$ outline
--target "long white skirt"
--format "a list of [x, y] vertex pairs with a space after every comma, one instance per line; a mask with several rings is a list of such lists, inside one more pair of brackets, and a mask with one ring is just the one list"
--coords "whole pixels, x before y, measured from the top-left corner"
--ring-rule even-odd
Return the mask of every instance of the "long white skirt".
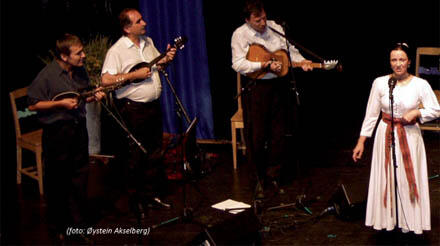
[[[399, 227], [405, 230], [413, 231], [417, 234], [421, 234], [423, 230], [431, 230], [430, 215], [430, 207], [427, 166], [425, 147], [419, 126], [417, 124], [405, 127], [410, 153], [414, 168], [414, 173], [419, 199], [413, 203], [411, 203], [407, 178], [401, 153], [397, 131], [395, 130], [395, 139], [396, 158], [398, 166], [397, 171], [397, 179], [398, 193], [397, 195]], [[387, 125], [381, 120], [376, 131], [373, 150], [369, 186], [366, 216], [365, 224], [377, 230], [385, 229], [388, 230], [393, 230], [396, 224], [395, 207], [394, 178], [394, 168], [392, 164], [390, 165], [387, 178], [385, 167], [385, 136]], [[386, 207], [384, 205], [384, 197], [385, 191], [387, 192]]]

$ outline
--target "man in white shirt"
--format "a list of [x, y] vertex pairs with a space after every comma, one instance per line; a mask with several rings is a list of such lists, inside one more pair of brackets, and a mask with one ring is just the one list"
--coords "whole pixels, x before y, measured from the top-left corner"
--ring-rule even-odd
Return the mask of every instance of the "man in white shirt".
[[[253, 44], [258, 44], [264, 47], [271, 53], [281, 49], [287, 50], [286, 39], [274, 32], [271, 28], [283, 33], [283, 29], [273, 21], [267, 20], [263, 4], [259, 0], [246, 2], [244, 10], [245, 23], [234, 31], [231, 41], [232, 55], [232, 68], [243, 75], [255, 72], [262, 71], [264, 75], [261, 79], [253, 80], [247, 77], [243, 77], [243, 87], [247, 89], [242, 93], [243, 113], [246, 134], [247, 154], [248, 162], [256, 167], [258, 181], [256, 191], [256, 199], [264, 198], [263, 188], [265, 183], [272, 183], [280, 193], [284, 191], [278, 187], [280, 170], [286, 161], [286, 135], [288, 131], [287, 115], [293, 111], [287, 107], [290, 94], [287, 76], [279, 77], [275, 74], [280, 72], [283, 64], [279, 61], [255, 62], [248, 60], [249, 47]], [[301, 62], [301, 66], [304, 71], [312, 70], [311, 61], [305, 59], [293, 45], [289, 45], [290, 60], [294, 62]]]
[[160, 55], [151, 38], [145, 36], [147, 23], [143, 19], [141, 14], [135, 9], [128, 8], [123, 10], [119, 16], [120, 25], [123, 35], [108, 51], [105, 60], [102, 70], [102, 85], [107, 86], [127, 82], [125, 86], [116, 91], [117, 105], [122, 116], [128, 128], [134, 136], [143, 146], [147, 150], [148, 156], [135, 144], [131, 142], [126, 144], [126, 153], [127, 168], [125, 177], [128, 190], [131, 196], [132, 202], [136, 204], [135, 208], [139, 210], [141, 216], [143, 216], [143, 206], [147, 203], [169, 207], [169, 204], [163, 203], [159, 197], [166, 180], [160, 155], [162, 144], [162, 116], [159, 98], [162, 90], [158, 69], [174, 59], [176, 50], [168, 44], [166, 55], [155, 65], [150, 68], [146, 67], [131, 71], [134, 66], [142, 62], [148, 63]]

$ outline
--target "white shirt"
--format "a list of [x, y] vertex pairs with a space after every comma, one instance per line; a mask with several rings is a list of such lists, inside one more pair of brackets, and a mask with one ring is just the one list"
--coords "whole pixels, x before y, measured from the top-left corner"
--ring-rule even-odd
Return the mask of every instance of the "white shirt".
[[[161, 54], [155, 47], [151, 38], [144, 36], [140, 37], [140, 47], [137, 47], [127, 36], [122, 36], [108, 51], [102, 69], [102, 74], [108, 73], [112, 75], [123, 73], [128, 73], [130, 69], [139, 63], [152, 61], [155, 58]], [[138, 102], [150, 102], [159, 98], [161, 93], [162, 88], [159, 75], [157, 69], [154, 65], [152, 68], [152, 76], [142, 81], [143, 82], [129, 84], [121, 88], [116, 91], [116, 96], [118, 99], [125, 98]]]
[[[286, 43], [286, 39], [270, 29], [269, 26], [282, 33], [284, 33], [282, 27], [274, 22], [268, 19], [266, 29], [262, 34], [254, 30], [249, 24], [245, 23], [234, 31], [231, 41], [232, 55], [232, 67], [235, 71], [245, 75], [245, 74], [257, 71], [261, 69], [261, 62], [252, 62], [246, 59], [250, 44], [259, 44], [263, 46], [271, 52], [274, 52], [281, 49], [287, 50]], [[294, 46], [289, 43], [289, 47], [290, 57], [293, 62], [301, 62], [305, 59]], [[268, 73], [261, 79], [271, 79], [276, 77], [276, 75], [272, 73]]]

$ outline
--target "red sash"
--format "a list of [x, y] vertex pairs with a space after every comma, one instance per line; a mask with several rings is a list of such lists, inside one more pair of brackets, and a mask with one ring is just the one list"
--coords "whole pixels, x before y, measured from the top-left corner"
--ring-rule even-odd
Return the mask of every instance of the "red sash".
[[[411, 203], [414, 203], [419, 198], [416, 184], [415, 179], [412, 160], [411, 158], [405, 130], [404, 125], [411, 125], [415, 124], [415, 121], [410, 123], [404, 122], [402, 118], [394, 118], [393, 122], [396, 128], [399, 141], [400, 148], [402, 155], [404, 165], [409, 188]], [[391, 115], [382, 112], [382, 119], [386, 124], [387, 122], [385, 150], [386, 154], [385, 161], [385, 166], [386, 176], [388, 177], [388, 170], [390, 166], [391, 140]], [[387, 188], [385, 188], [384, 200], [384, 204], [386, 208]], [[387, 183], [388, 179], [387, 177]]]

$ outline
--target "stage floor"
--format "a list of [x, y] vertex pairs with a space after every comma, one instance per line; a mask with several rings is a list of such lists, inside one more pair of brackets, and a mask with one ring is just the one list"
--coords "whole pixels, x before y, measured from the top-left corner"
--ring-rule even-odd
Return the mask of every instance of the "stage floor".
[[[94, 216], [94, 225], [84, 230], [98, 234], [93, 236], [96, 245], [182, 245], [195, 243], [196, 238], [208, 238], [208, 233], [217, 244], [238, 244], [238, 240], [258, 236], [257, 241], [264, 245], [362, 245], [397, 244], [440, 245], [440, 177], [436, 176], [440, 173], [440, 134], [426, 133], [425, 138], [428, 160], [428, 169], [431, 200], [431, 216], [432, 230], [424, 233], [422, 237], [416, 237], [411, 233], [405, 235], [388, 232], [378, 232], [364, 225], [364, 204], [366, 200], [370, 168], [371, 144], [367, 146], [367, 152], [364, 159], [355, 165], [351, 160], [351, 144], [337, 144], [330, 146], [318, 146], [327, 149], [320, 154], [309, 150], [300, 164], [302, 168], [292, 168], [291, 178], [285, 188], [285, 194], [277, 194], [270, 187], [265, 194], [266, 198], [258, 206], [258, 211], [251, 209], [241, 214], [235, 215], [212, 208], [213, 204], [230, 199], [254, 205], [255, 178], [252, 171], [244, 162], [244, 158], [240, 156], [237, 170], [233, 171], [231, 145], [200, 145], [205, 154], [207, 160], [202, 164], [203, 176], [185, 185], [182, 181], [170, 180], [169, 193], [166, 199], [175, 205], [170, 209], [150, 209], [144, 221], [139, 222], [129, 208], [127, 196], [114, 191], [111, 184], [118, 177], [110, 175], [111, 164], [93, 163], [91, 167], [89, 190], [92, 205], [90, 211]], [[11, 210], [9, 217], [15, 220], [9, 224], [11, 233], [6, 244], [51, 244], [44, 215], [45, 211], [44, 199], [40, 198], [36, 183], [25, 178], [23, 184], [17, 187], [17, 195], [10, 195], [11, 199], [16, 199], [17, 208]], [[343, 183], [353, 208], [337, 214], [333, 211], [324, 213], [325, 209], [334, 204], [330, 202], [340, 190]], [[183, 217], [184, 207], [193, 209], [192, 218]], [[292, 205], [282, 209], [268, 210], [273, 207], [288, 204]], [[168, 171], [177, 167], [172, 163], [168, 163]], [[344, 199], [333, 200], [343, 207]], [[167, 224], [157, 226], [166, 220], [172, 220]], [[306, 195], [301, 199], [302, 207], [299, 203], [300, 195]]]

